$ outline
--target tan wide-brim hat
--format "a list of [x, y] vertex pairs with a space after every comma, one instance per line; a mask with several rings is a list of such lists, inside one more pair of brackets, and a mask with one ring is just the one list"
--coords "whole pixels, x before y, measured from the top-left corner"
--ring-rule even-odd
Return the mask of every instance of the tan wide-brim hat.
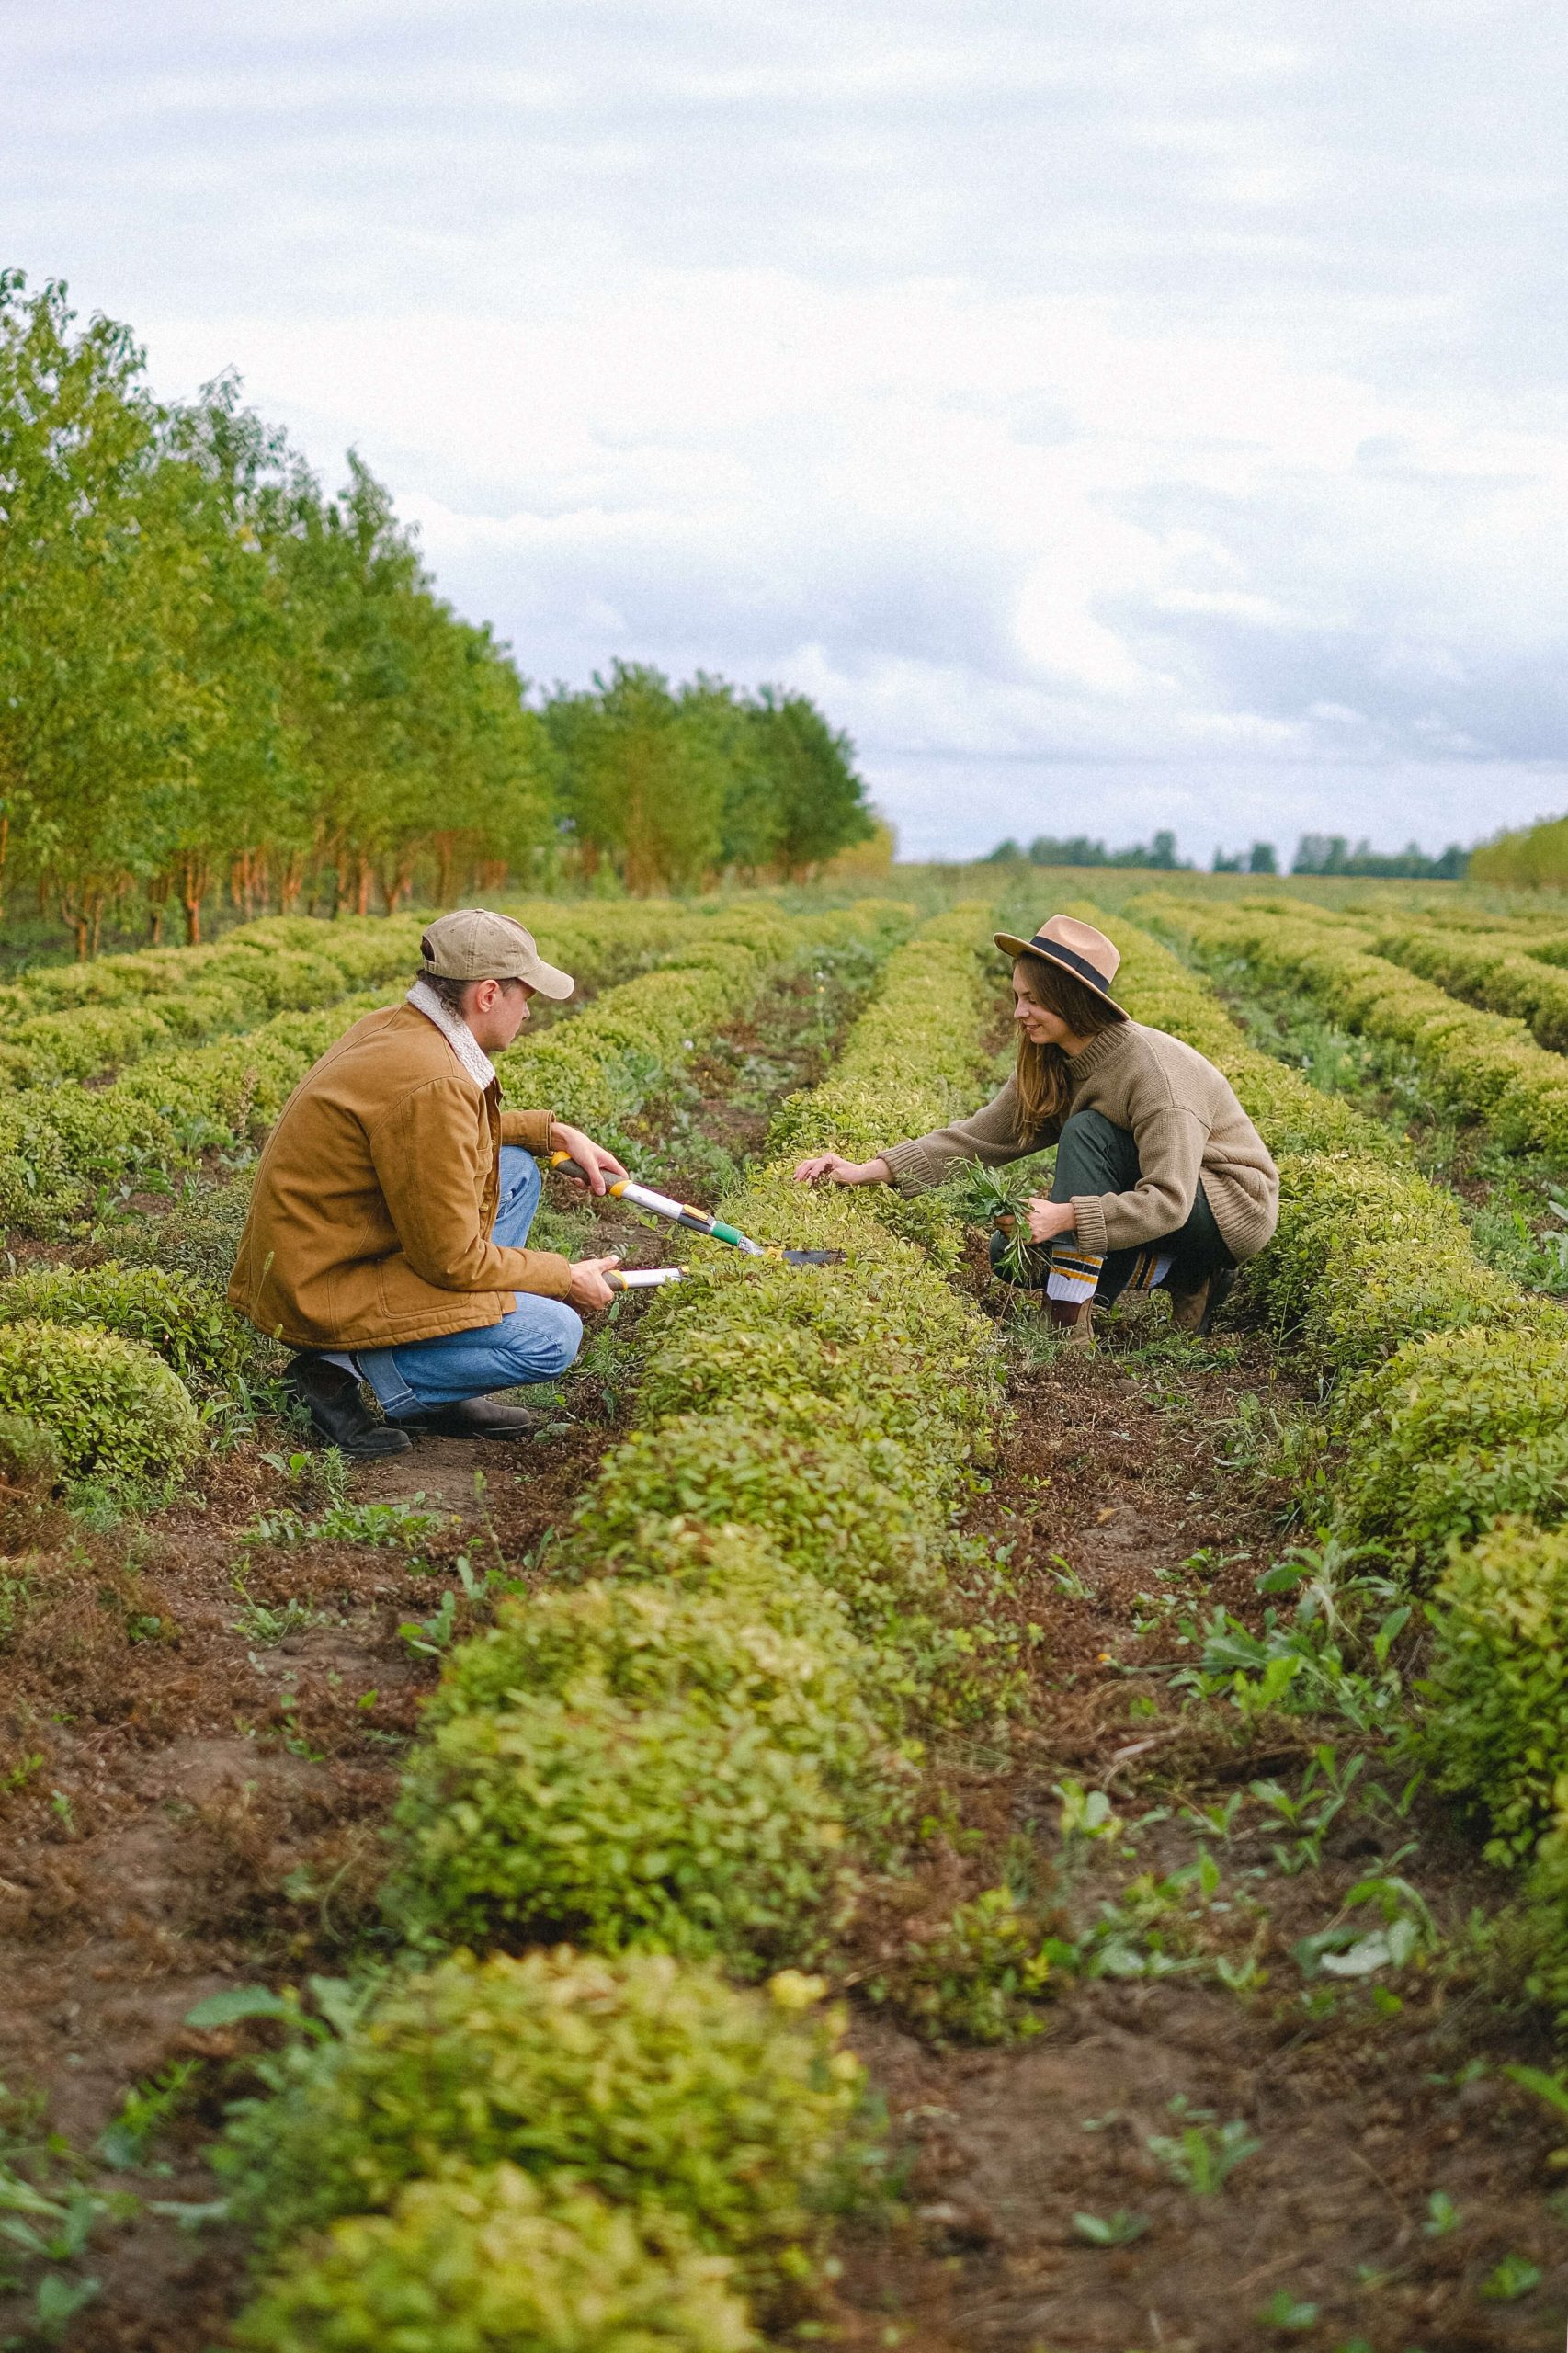
[[1111, 985], [1121, 961], [1119, 949], [1106, 936], [1091, 925], [1065, 915], [1052, 915], [1029, 940], [999, 932], [994, 936], [996, 946], [1012, 957], [1039, 956], [1069, 972], [1105, 1000], [1110, 1010], [1125, 1020], [1131, 1017], [1111, 995]]
[[562, 1001], [574, 995], [574, 979], [540, 958], [532, 934], [514, 918], [482, 909], [462, 909], [440, 916], [427, 927], [420, 945], [425, 972], [433, 976], [465, 982], [514, 979], [527, 983], [547, 1000]]

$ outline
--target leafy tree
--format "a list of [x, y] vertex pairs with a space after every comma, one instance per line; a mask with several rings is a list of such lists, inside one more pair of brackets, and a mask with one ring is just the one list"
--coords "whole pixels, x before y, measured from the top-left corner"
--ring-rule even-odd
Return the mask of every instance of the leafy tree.
[[606, 858], [633, 894], [695, 889], [717, 863], [722, 847], [728, 761], [706, 694], [684, 708], [663, 674], [649, 665], [615, 662], [608, 680], [596, 673], [593, 688], [574, 693], [560, 688], [545, 707], [545, 719], [562, 762], [562, 801], [587, 873], [592, 875]]
[[867, 805], [865, 785], [854, 768], [855, 748], [846, 734], [834, 730], [810, 699], [764, 686], [752, 710], [763, 761], [772, 783], [777, 811], [774, 858], [788, 877], [800, 878], [841, 849], [872, 837], [875, 824]]

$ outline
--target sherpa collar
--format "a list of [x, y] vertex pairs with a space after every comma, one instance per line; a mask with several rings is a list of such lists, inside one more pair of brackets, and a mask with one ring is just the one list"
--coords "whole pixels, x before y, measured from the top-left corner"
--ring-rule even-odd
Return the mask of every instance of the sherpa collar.
[[497, 1072], [465, 1023], [450, 1012], [437, 993], [421, 979], [407, 992], [406, 1002], [431, 1021], [447, 1040], [466, 1073], [483, 1091], [497, 1084]]

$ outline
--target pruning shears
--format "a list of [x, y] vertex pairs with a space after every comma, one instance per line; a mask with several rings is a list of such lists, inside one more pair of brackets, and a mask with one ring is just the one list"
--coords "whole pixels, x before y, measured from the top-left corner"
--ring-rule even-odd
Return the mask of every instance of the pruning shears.
[[[606, 1182], [607, 1195], [706, 1237], [736, 1248], [746, 1256], [799, 1267], [820, 1267], [843, 1263], [843, 1250], [802, 1250], [759, 1244], [698, 1207], [676, 1200], [627, 1177]], [[687, 1271], [683, 1267], [633, 1271], [606, 1276], [612, 1288], [649, 1288], [665, 1281], [678, 1279]], [[552, 1169], [571, 1163], [572, 1155], [562, 1150], [551, 1154], [549, 1165]]]

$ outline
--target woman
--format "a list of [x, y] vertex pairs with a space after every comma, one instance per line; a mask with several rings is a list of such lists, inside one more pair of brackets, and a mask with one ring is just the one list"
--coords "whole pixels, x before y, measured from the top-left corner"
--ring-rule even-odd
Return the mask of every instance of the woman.
[[999, 933], [995, 944], [1012, 956], [1017, 1067], [1000, 1095], [969, 1120], [892, 1147], [863, 1165], [829, 1153], [801, 1162], [796, 1179], [852, 1184], [891, 1182], [908, 1194], [934, 1188], [961, 1160], [998, 1166], [1057, 1142], [1056, 1170], [1050, 1198], [1031, 1197], [1027, 1222], [1044, 1275], [1049, 1314], [1080, 1344], [1092, 1345], [1093, 1305], [1107, 1305], [1125, 1289], [1166, 1288], [1178, 1328], [1205, 1334], [1233, 1282], [1236, 1267], [1266, 1246], [1278, 1223], [1278, 1172], [1223, 1074], [1184, 1041], [1133, 1021], [1110, 995], [1120, 955], [1110, 940], [1088, 924], [1059, 915], [1027, 941]]

